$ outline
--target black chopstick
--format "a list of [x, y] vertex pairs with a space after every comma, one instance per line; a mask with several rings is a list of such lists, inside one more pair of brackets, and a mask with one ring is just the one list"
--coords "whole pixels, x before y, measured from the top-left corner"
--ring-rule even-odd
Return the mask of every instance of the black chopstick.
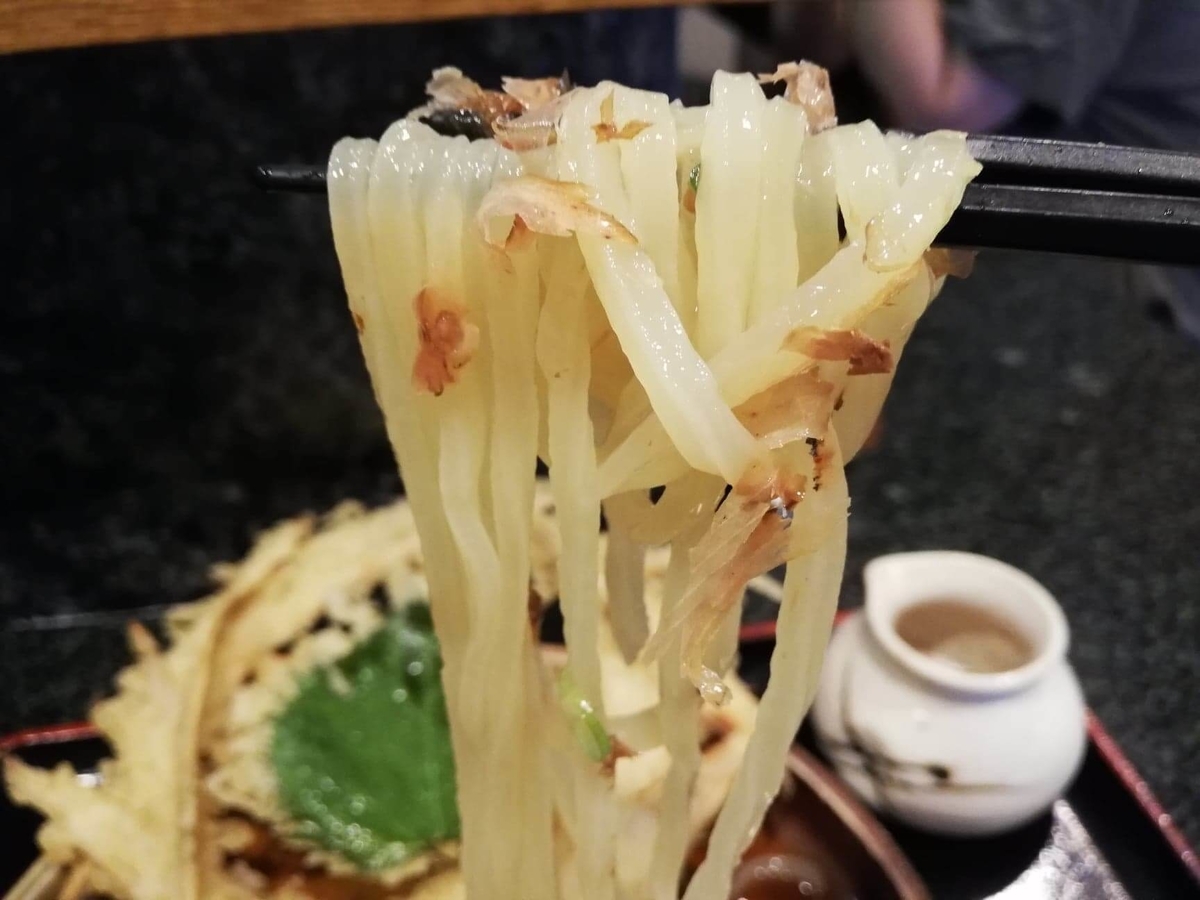
[[967, 143], [972, 155], [985, 167], [978, 181], [1058, 188], [1081, 188], [1131, 193], [1200, 197], [1200, 154], [1103, 144], [992, 135], [968, 135]]
[[[1200, 263], [1200, 155], [1126, 147], [1010, 137], [972, 135], [967, 140], [972, 153], [984, 166], [981, 176], [967, 188], [961, 205], [935, 242], [942, 246], [1013, 249], [1170, 264], [1193, 265]], [[254, 181], [264, 189], [316, 193], [325, 191], [325, 168], [305, 165], [274, 164], [257, 167]]]
[[295, 164], [261, 164], [252, 169], [251, 178], [258, 187], [268, 191], [279, 191], [295, 193], [324, 193], [326, 189], [326, 167]]
[[1024, 250], [1176, 265], [1200, 264], [1200, 198], [1191, 197], [984, 183], [973, 183], [967, 186], [961, 205], [938, 236], [937, 245], [948, 246]]

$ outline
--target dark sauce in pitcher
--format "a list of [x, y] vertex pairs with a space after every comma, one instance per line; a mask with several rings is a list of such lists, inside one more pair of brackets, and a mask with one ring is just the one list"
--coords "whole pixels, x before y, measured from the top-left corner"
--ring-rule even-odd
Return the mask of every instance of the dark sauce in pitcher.
[[1027, 637], [1010, 622], [987, 609], [955, 598], [935, 598], [914, 605], [902, 611], [894, 622], [895, 631], [904, 642], [923, 654], [968, 673], [993, 674], [1014, 670], [1030, 662], [1036, 654], [1034, 646]]

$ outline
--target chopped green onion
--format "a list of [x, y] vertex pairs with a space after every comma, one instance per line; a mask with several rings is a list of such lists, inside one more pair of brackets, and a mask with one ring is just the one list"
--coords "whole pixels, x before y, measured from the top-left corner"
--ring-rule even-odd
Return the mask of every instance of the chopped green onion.
[[607, 759], [612, 751], [611, 739], [591, 704], [582, 693], [568, 672], [564, 671], [558, 679], [557, 690], [561, 708], [568, 718], [572, 731], [588, 757], [598, 763]]
[[701, 174], [701, 164], [697, 163], [691, 170], [688, 182], [693, 193], [698, 193]]

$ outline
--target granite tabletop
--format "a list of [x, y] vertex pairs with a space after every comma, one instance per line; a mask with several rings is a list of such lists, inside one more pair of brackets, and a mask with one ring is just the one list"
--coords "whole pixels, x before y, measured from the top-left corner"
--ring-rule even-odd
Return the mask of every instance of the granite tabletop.
[[[254, 533], [282, 516], [327, 508], [348, 496], [383, 503], [400, 489], [345, 311], [324, 207], [318, 198], [259, 195], [243, 177], [254, 160], [319, 161], [342, 133], [374, 134], [415, 99], [413, 87], [434, 63], [456, 62], [480, 74], [541, 74], [567, 62], [583, 81], [608, 76], [668, 89], [672, 78], [670, 18], [647, 12], [631, 47], [621, 21], [606, 15], [525, 23], [351, 30], [28, 55], [0, 59], [0, 121], [20, 124], [0, 141], [5, 183], [0, 219], [5, 242], [0, 336], [0, 731], [81, 717], [123, 661], [122, 623], [131, 616], [154, 620], [163, 606], [203, 595], [211, 563], [241, 556]], [[1200, 352], [1129, 298], [1124, 267], [1091, 261], [994, 253], [983, 256], [972, 280], [951, 286], [929, 311], [906, 353], [888, 406], [882, 444], [850, 467], [853, 504], [844, 606], [861, 602], [861, 566], [874, 555], [902, 549], [955, 548], [995, 555], [1032, 573], [1060, 599], [1072, 627], [1071, 658], [1093, 707], [1193, 840], [1200, 838]]]

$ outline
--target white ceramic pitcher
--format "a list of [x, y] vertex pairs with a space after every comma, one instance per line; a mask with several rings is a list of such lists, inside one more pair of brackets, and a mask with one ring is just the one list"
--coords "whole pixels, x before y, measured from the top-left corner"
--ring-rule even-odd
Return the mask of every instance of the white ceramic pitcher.
[[[944, 834], [987, 835], [1019, 826], [1040, 814], [1065, 790], [1080, 766], [1086, 746], [1085, 707], [1080, 687], [1066, 660], [1069, 627], [1053, 596], [1030, 576], [997, 560], [961, 552], [934, 551], [896, 554], [875, 559], [865, 569], [866, 607], [839, 628], [831, 643], [813, 713], [818, 743], [844, 779], [873, 806], [917, 827]], [[897, 618], [912, 606], [943, 598], [985, 609], [1023, 639], [1028, 651], [1022, 664], [1004, 671], [985, 673], [966, 671], [910, 645], [896, 631]]]

